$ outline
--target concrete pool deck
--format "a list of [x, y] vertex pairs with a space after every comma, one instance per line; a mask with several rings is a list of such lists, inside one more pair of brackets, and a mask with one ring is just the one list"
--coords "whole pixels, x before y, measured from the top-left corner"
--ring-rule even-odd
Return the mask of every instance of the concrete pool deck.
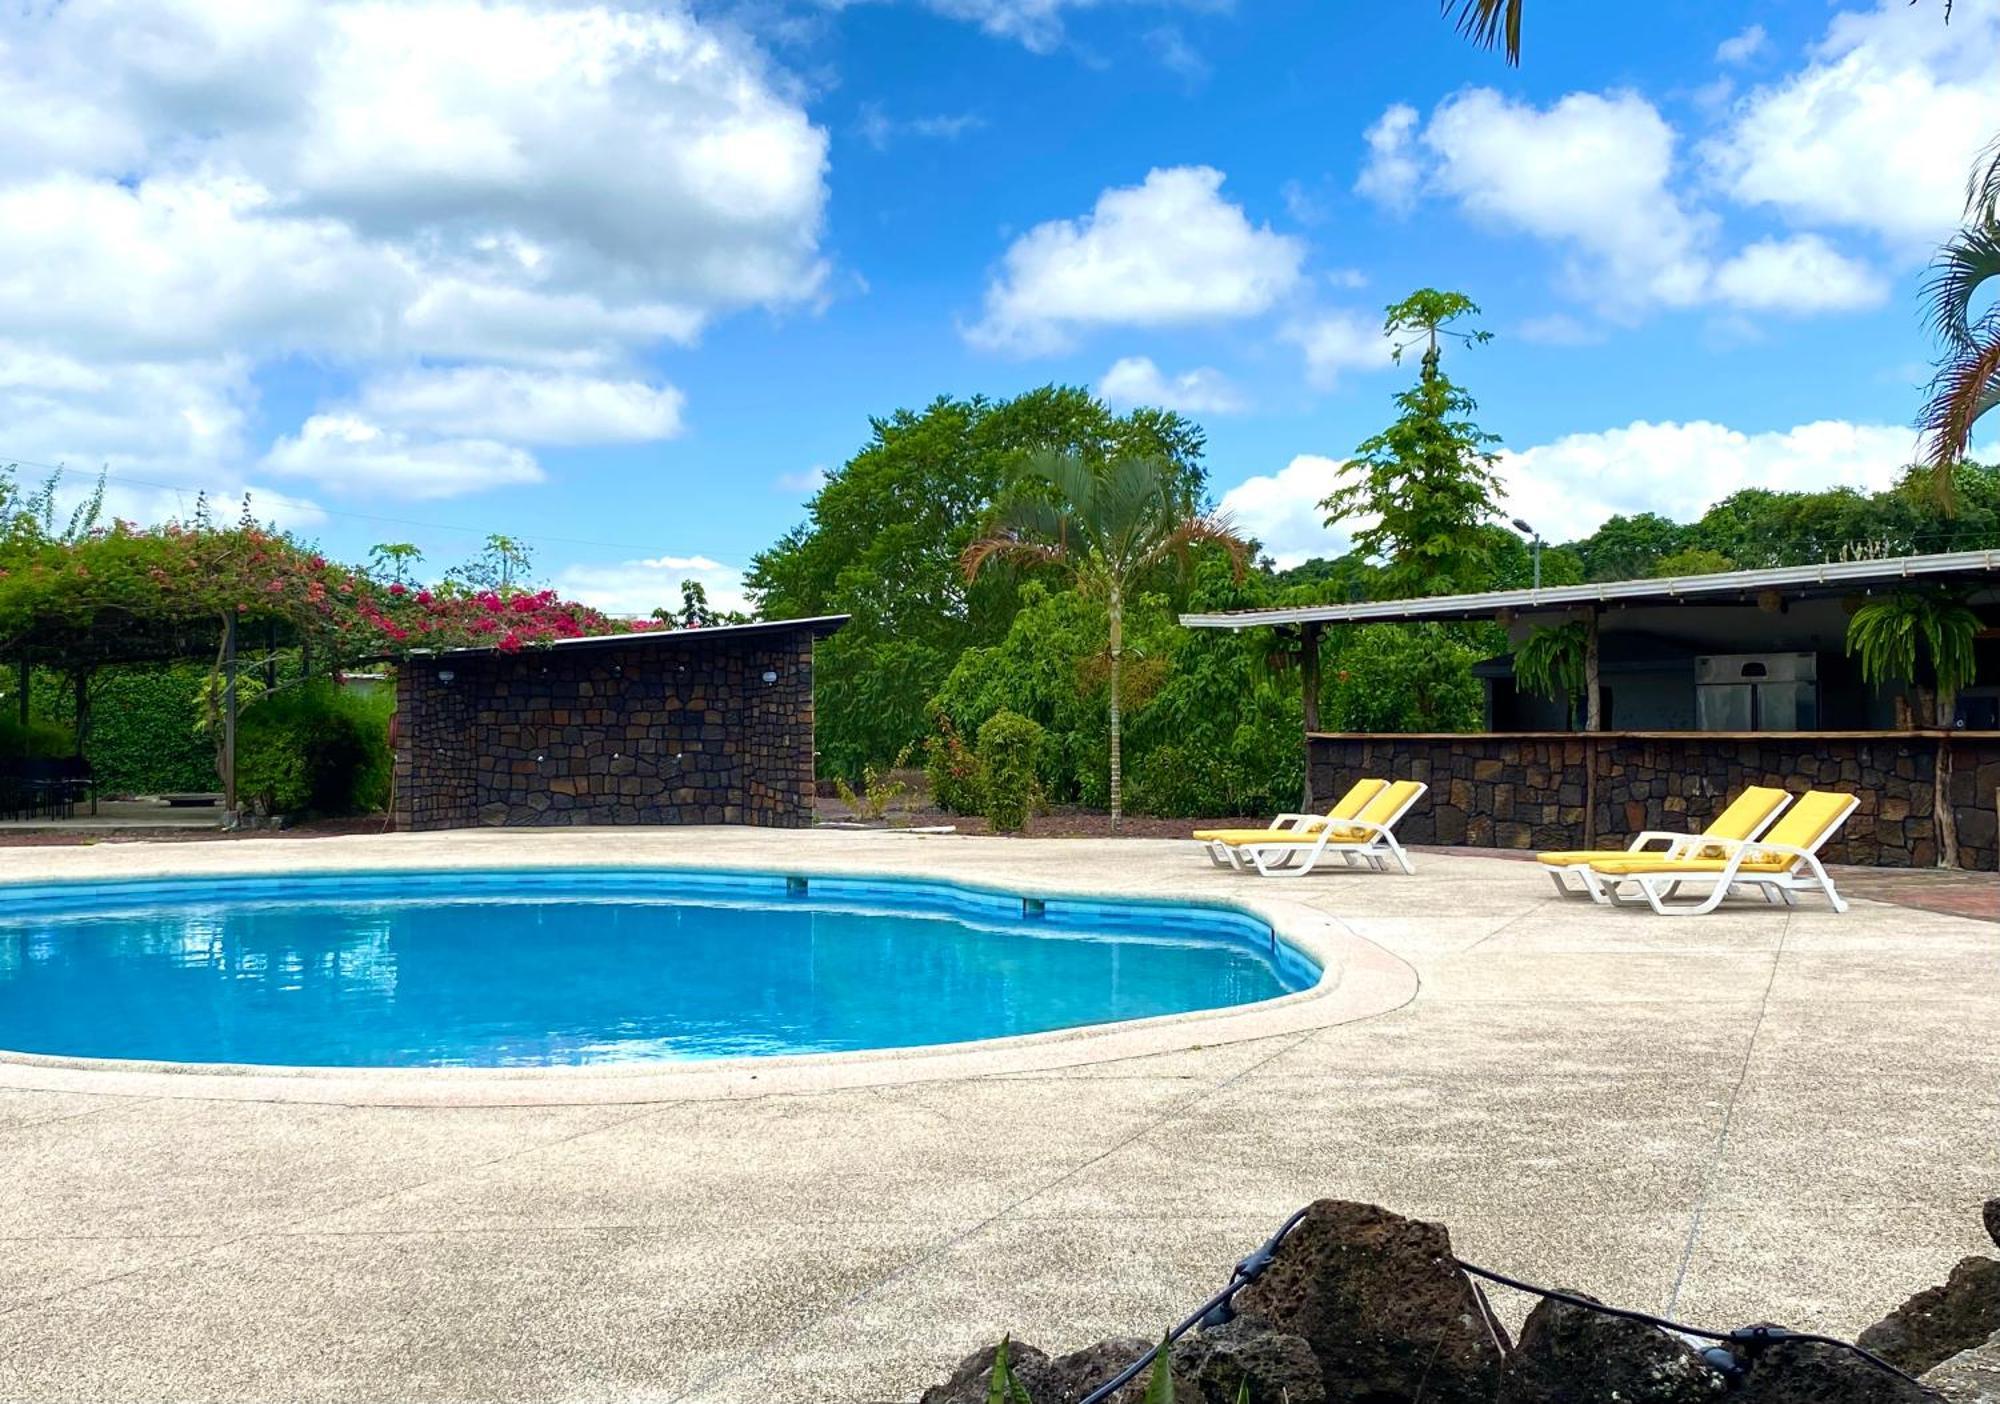
[[1158, 1328], [1187, 1310], [1296, 1205], [1320, 1195], [1365, 1199], [1447, 1223], [1469, 1261], [1713, 1325], [1765, 1319], [1851, 1334], [1982, 1246], [1978, 1203], [2000, 1191], [2000, 924], [1857, 901], [1849, 914], [1747, 906], [1684, 922], [1561, 902], [1537, 871], [1499, 859], [1421, 854], [1417, 877], [1337, 872], [1281, 884], [1212, 869], [1192, 844], [734, 830], [478, 833], [0, 851], [0, 882], [187, 872], [625, 862], [904, 873], [1005, 886], [1297, 903], [1384, 981], [1372, 1008], [1200, 1047], [1148, 1053], [1113, 1044], [1069, 1066], [973, 1066], [922, 1079], [605, 1100], [399, 1105], [188, 1095], [164, 1076], [0, 1064], [0, 1400], [906, 1400], [1003, 1329], [1050, 1349]]

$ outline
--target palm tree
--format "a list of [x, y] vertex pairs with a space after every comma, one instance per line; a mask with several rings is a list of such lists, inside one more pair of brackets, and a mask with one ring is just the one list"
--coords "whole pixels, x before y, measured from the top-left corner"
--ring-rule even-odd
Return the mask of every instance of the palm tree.
[[1016, 493], [996, 508], [988, 534], [968, 545], [960, 559], [968, 583], [990, 562], [1000, 560], [1057, 567], [1068, 572], [1081, 592], [1104, 601], [1109, 625], [1110, 802], [1112, 827], [1115, 831], [1122, 815], [1121, 678], [1124, 603], [1135, 583], [1155, 566], [1184, 563], [1190, 547], [1209, 542], [1224, 547], [1240, 575], [1250, 547], [1225, 520], [1188, 499], [1175, 466], [1161, 459], [1125, 457], [1098, 469], [1073, 453], [1043, 453], [1028, 463]]
[[1937, 252], [1924, 288], [1928, 322], [1944, 350], [1919, 421], [1926, 438], [1926, 458], [1935, 471], [1939, 495], [1949, 494], [1952, 468], [1964, 458], [1975, 423], [2000, 401], [2000, 306], [1990, 306], [1975, 319], [1971, 307], [1983, 286], [2000, 274], [2000, 142], [1984, 152], [1968, 183], [1964, 226]]

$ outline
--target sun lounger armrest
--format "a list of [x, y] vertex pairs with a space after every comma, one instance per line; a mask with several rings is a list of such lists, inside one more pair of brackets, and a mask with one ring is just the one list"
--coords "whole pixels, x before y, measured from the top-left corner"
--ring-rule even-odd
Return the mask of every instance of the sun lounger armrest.
[[1629, 851], [1638, 852], [1647, 844], [1653, 842], [1665, 842], [1671, 845], [1686, 842], [1707, 842], [1698, 836], [1689, 834], [1669, 831], [1643, 831], [1634, 837], [1629, 846]]
[[1308, 822], [1324, 821], [1324, 816], [1318, 814], [1288, 813], [1277, 814], [1268, 827], [1275, 829], [1298, 826]]

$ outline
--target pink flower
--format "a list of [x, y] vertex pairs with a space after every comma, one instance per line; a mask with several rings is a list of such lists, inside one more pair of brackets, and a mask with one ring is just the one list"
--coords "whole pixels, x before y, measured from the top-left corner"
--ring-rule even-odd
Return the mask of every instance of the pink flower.
[[415, 597], [417, 604], [427, 606], [433, 603], [434, 598], [428, 590], [420, 590]]
[[409, 593], [408, 588], [400, 582], [394, 582], [388, 588], [388, 592], [393, 596], [401, 597]]

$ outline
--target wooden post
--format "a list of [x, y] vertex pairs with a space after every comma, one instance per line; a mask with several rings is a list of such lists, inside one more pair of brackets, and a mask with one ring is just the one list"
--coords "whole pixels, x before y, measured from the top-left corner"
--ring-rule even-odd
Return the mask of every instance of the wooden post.
[[1596, 736], [1586, 734], [1583, 740], [1585, 768], [1583, 837], [1581, 847], [1586, 850], [1594, 849], [1596, 845], [1597, 776], [1599, 747]]
[[[90, 671], [86, 669], [72, 674], [74, 730], [74, 741], [77, 758], [83, 758], [91, 724]], [[94, 787], [91, 787], [90, 811], [94, 816], [97, 812], [97, 795]]]
[[237, 807], [236, 765], [237, 703], [237, 619], [233, 613], [226, 618], [224, 644], [224, 679], [223, 722], [224, 734], [222, 776], [224, 787], [225, 822], [234, 827]]
[[1600, 684], [1599, 615], [1594, 608], [1587, 617], [1587, 634], [1585, 656], [1585, 701], [1586, 705], [1585, 728], [1589, 733], [1602, 730]]
[[1317, 622], [1307, 622], [1302, 626], [1301, 645], [1301, 664], [1303, 687], [1304, 724], [1308, 733], [1320, 730], [1321, 662], [1319, 648], [1322, 625]]
[[1302, 810], [1309, 813], [1316, 809], [1312, 771], [1311, 735], [1320, 729], [1320, 707], [1321, 669], [1319, 647], [1322, 625], [1317, 622], [1306, 622], [1301, 627], [1301, 663], [1304, 728], [1307, 738], [1304, 742], [1305, 757]]
[[1950, 785], [1952, 773], [1952, 731], [1944, 728], [1937, 735], [1934, 771], [1934, 825], [1938, 849], [1937, 862], [1939, 867], [1954, 869], [1960, 867], [1955, 815], [1950, 796]]

